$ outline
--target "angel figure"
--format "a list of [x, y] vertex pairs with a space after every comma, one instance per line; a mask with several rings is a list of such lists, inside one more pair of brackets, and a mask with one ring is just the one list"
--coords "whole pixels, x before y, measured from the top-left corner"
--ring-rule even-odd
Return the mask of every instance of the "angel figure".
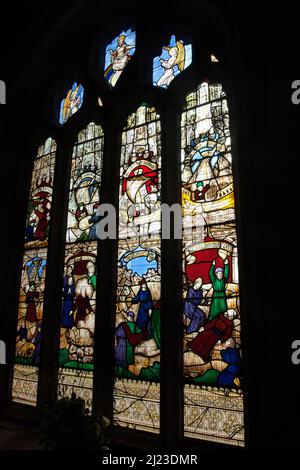
[[168, 86], [175, 77], [175, 67], [177, 66], [180, 72], [184, 70], [185, 56], [185, 49], [182, 41], [177, 41], [175, 46], [172, 47], [168, 46], [164, 46], [163, 49], [167, 50], [169, 54], [169, 58], [166, 60], [160, 58], [161, 66], [164, 70], [163, 74], [157, 82], [157, 86], [161, 86], [167, 88]]

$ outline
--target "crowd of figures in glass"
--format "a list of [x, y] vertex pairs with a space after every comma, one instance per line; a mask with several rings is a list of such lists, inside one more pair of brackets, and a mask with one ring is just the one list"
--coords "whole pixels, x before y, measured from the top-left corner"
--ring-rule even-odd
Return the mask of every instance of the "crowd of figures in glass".
[[116, 424], [157, 432], [159, 428], [159, 393], [160, 361], [160, 212], [160, 173], [161, 137], [159, 116], [153, 108], [142, 105], [136, 112], [129, 116], [126, 127], [122, 135], [119, 207], [118, 274], [116, 316], [115, 369], [116, 378], [114, 394], [115, 402], [114, 413]]
[[114, 38], [110, 44], [106, 48], [104, 70], [104, 76], [111, 85], [115, 86], [123, 71], [133, 55], [135, 51], [136, 39], [136, 32], [130, 29], [122, 32], [118, 36]]
[[74, 146], [71, 167], [71, 177], [69, 199], [66, 241], [69, 243], [77, 241], [81, 242], [97, 239], [96, 232], [96, 226], [99, 219], [96, 214], [99, 203], [99, 195], [102, 167], [102, 163], [104, 140], [104, 135], [101, 126], [90, 123], [85, 130], [79, 133], [77, 144]]
[[101, 177], [104, 135], [101, 127], [91, 123], [78, 135], [78, 141], [74, 147], [72, 159], [67, 226], [62, 300], [59, 363], [59, 396], [70, 396], [73, 391], [79, 396], [86, 400], [87, 407], [91, 407], [92, 399], [93, 357], [96, 298], [96, 258], [97, 254], [96, 227], [98, 220], [96, 212], [99, 205], [99, 196]]
[[23, 257], [19, 301], [15, 361], [13, 385], [13, 400], [27, 404], [35, 404], [37, 395], [38, 368], [40, 360], [40, 351], [42, 331], [42, 323], [47, 254], [48, 239], [53, 183], [56, 149], [56, 142], [49, 137], [44, 145], [39, 147], [38, 152], [34, 160], [34, 166], [32, 176], [25, 232], [25, 249]]
[[192, 44], [184, 45], [183, 40], [176, 40], [176, 37], [172, 34], [169, 45], [163, 46], [162, 53], [160, 56], [154, 58], [153, 63], [153, 85], [158, 86], [163, 88], [167, 88], [174, 78], [189, 66], [192, 61]]
[[53, 179], [55, 158], [56, 144], [54, 140], [49, 138], [44, 145], [38, 149], [38, 153], [34, 161], [34, 167], [32, 177], [26, 224], [25, 239], [25, 248], [47, 246], [48, 240], [50, 213], [52, 199]]
[[60, 124], [65, 124], [69, 118], [77, 112], [81, 107], [83, 103], [84, 89], [82, 85], [74, 82], [72, 86], [68, 91], [65, 98], [61, 102], [59, 121]]
[[243, 406], [241, 386], [241, 355], [238, 262], [233, 183], [231, 147], [228, 111], [226, 97], [221, 85], [204, 82], [198, 87], [197, 91], [188, 95], [181, 125], [182, 158], [183, 256], [183, 286], [184, 357], [185, 395], [185, 431], [187, 435], [243, 445]]

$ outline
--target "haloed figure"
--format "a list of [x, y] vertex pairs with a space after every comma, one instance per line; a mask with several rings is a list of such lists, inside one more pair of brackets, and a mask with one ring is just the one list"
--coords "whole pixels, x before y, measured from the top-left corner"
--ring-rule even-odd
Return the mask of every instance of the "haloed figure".
[[130, 58], [130, 50], [136, 46], [131, 46], [126, 44], [124, 35], [120, 35], [117, 40], [118, 44], [115, 50], [110, 50], [111, 57], [111, 61], [112, 73], [109, 78], [109, 82], [114, 86], [128, 62]]
[[168, 51], [169, 56], [168, 60], [160, 59], [161, 66], [164, 70], [163, 74], [157, 82], [157, 86], [161, 86], [167, 88], [168, 86], [175, 77], [175, 66], [178, 66], [178, 68], [181, 72], [184, 69], [185, 51], [183, 43], [181, 41], [177, 41], [176, 46], [171, 47], [169, 46], [164, 46], [163, 49]]
[[193, 287], [189, 287], [186, 298], [184, 304], [184, 314], [190, 321], [188, 328], [186, 330], [186, 334], [192, 333], [199, 330], [199, 329], [203, 324], [205, 320], [205, 314], [199, 306], [203, 300], [203, 295], [202, 284], [203, 282], [201, 276], [194, 281]]

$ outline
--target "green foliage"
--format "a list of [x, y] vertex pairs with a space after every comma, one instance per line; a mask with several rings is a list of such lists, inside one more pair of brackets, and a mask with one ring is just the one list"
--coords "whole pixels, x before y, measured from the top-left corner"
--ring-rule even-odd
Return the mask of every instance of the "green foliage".
[[32, 365], [33, 363], [32, 358], [30, 357], [16, 357], [15, 361], [17, 364]]
[[40, 436], [40, 442], [46, 449], [59, 450], [84, 450], [103, 451], [108, 450], [109, 440], [110, 420], [104, 416], [98, 416], [90, 415], [85, 408], [85, 402], [81, 398], [77, 398], [74, 392], [71, 398], [63, 398], [50, 405], [46, 405], [41, 408], [41, 416], [39, 428]]
[[195, 378], [194, 381], [196, 383], [203, 383], [207, 385], [215, 385], [217, 382], [218, 377], [220, 373], [219, 371], [212, 369], [213, 370], [208, 370], [201, 376]]
[[152, 366], [148, 366], [147, 368], [142, 368], [140, 372], [139, 377], [140, 379], [145, 380], [159, 381], [160, 377], [160, 364], [159, 362], [155, 362]]
[[59, 364], [60, 366], [64, 366], [66, 362], [70, 361], [69, 360], [69, 355], [67, 347], [59, 350]]

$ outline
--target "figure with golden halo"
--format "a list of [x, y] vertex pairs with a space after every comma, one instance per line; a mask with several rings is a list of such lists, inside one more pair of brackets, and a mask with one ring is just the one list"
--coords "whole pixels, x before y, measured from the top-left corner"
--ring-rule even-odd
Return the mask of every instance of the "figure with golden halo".
[[163, 49], [168, 51], [170, 57], [166, 60], [160, 58], [161, 66], [164, 70], [163, 74], [157, 82], [157, 86], [167, 87], [175, 77], [174, 70], [177, 65], [180, 72], [184, 70], [185, 56], [185, 49], [182, 41], [177, 41], [175, 46], [172, 47], [168, 46], [164, 46]]

